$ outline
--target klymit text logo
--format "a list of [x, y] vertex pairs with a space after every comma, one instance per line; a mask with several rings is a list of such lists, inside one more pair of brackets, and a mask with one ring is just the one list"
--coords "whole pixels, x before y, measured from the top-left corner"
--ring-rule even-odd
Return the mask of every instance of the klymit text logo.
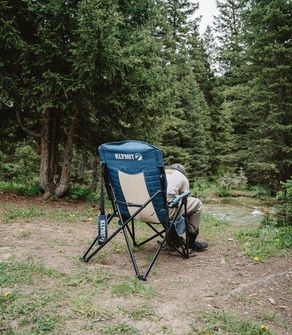
[[116, 153], [115, 155], [115, 159], [122, 160], [137, 160], [139, 161], [143, 159], [142, 155], [141, 153], [129, 154], [120, 153]]

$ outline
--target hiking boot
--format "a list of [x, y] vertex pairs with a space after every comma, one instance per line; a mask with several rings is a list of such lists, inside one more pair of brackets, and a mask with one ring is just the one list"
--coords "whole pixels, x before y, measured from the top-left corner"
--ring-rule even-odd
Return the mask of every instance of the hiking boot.
[[196, 242], [191, 242], [189, 245], [192, 251], [193, 250], [199, 252], [204, 251], [208, 249], [208, 244], [207, 242], [199, 241], [194, 241]]
[[[174, 240], [170, 240], [168, 239], [165, 244], [164, 243], [163, 249], [167, 251], [177, 251], [175, 250], [181, 248], [182, 244], [185, 248], [186, 244], [185, 239], [182, 237], [176, 236], [178, 237]], [[158, 242], [159, 244], [161, 243], [159, 242]]]

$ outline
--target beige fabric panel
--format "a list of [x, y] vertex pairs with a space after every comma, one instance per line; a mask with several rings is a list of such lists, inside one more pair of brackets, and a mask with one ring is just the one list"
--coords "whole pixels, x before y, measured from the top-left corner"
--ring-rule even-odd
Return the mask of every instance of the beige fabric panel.
[[[118, 171], [121, 188], [126, 202], [129, 202], [137, 204], [143, 204], [150, 199], [150, 196], [147, 189], [145, 179], [143, 173], [132, 175], [124, 173], [125, 172]], [[157, 216], [154, 208], [152, 203], [150, 203], [135, 217], [138, 219], [145, 222], [154, 223], [158, 223], [160, 222]], [[128, 211], [132, 216], [138, 209], [138, 207], [128, 207]]]

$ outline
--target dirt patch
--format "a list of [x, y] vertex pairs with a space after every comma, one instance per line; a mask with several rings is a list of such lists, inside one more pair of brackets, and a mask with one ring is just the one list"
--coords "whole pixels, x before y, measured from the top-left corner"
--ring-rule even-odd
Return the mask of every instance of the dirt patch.
[[[90, 297], [94, 303], [112, 311], [113, 315], [110, 320], [91, 321], [82, 315], [69, 318], [65, 316], [65, 322], [59, 333], [84, 334], [98, 333], [100, 325], [113, 325], [125, 322], [135, 327], [143, 334], [174, 334], [179, 335], [192, 334], [192, 325], [203, 325], [201, 315], [217, 310], [223, 310], [250, 318], [260, 323], [268, 323], [275, 334], [288, 335], [291, 324], [291, 287], [292, 265], [290, 256], [272, 258], [263, 263], [253, 263], [242, 253], [235, 239], [226, 238], [221, 241], [212, 243], [208, 251], [201, 253], [194, 253], [188, 261], [163, 250], [146, 285], [151, 285], [157, 293], [154, 297], [147, 298], [136, 295], [116, 296], [111, 293], [112, 287], [134, 275], [122, 234], [108, 251], [104, 251], [87, 264], [78, 260], [96, 233], [94, 222], [86, 218], [86, 212], [92, 210], [92, 206], [84, 203], [67, 201], [47, 202], [37, 199], [1, 195], [0, 200], [0, 216], [8, 206], [17, 206], [25, 208], [62, 209], [66, 214], [84, 212], [84, 218], [69, 222], [54, 220], [44, 217], [26, 219], [18, 218], [7, 223], [0, 223], [0, 261], [35, 262], [64, 273], [68, 278], [73, 276], [78, 285], [77, 273], [89, 271], [93, 275], [101, 271], [111, 274], [110, 286], [98, 293], [95, 300], [94, 295]], [[126, 311], [142, 303], [148, 303], [154, 311], [155, 317], [146, 317], [139, 320], [133, 320]], [[136, 254], [140, 263], [145, 264], [157, 246], [155, 241]], [[86, 284], [88, 289], [94, 289], [94, 282], [89, 278]], [[62, 313], [66, 316], [71, 311], [63, 306]], [[73, 295], [72, 284], [68, 289]], [[271, 315], [269, 321], [267, 315]], [[80, 291], [81, 297], [84, 292]]]

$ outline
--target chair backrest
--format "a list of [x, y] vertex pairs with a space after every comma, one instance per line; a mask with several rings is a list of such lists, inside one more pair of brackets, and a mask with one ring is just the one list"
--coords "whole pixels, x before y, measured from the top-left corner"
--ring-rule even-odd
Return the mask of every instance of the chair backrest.
[[138, 141], [122, 141], [102, 144], [98, 149], [101, 161], [104, 165], [106, 177], [114, 193], [120, 211], [123, 218], [128, 218], [136, 212], [139, 207], [129, 206], [130, 203], [142, 205], [152, 197], [156, 192], [161, 191], [158, 196], [137, 215], [136, 218], [146, 222], [157, 223], [161, 223], [165, 226], [168, 226], [168, 207], [166, 201], [166, 180], [161, 150], [147, 143]]

